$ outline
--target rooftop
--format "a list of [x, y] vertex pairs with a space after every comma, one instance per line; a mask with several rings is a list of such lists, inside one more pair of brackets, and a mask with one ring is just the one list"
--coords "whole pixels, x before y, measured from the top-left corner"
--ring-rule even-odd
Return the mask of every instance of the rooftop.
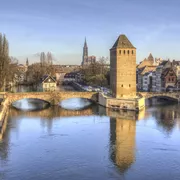
[[135, 48], [125, 35], [120, 35], [116, 41], [112, 48], [133, 48], [134, 49]]

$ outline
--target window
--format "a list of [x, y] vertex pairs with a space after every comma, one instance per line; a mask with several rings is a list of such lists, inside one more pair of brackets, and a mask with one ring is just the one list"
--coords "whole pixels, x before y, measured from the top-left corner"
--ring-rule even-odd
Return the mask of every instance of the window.
[[132, 54], [134, 54], [134, 51], [132, 49]]
[[169, 79], [169, 83], [171, 81], [170, 77]]
[[119, 52], [120, 56], [121, 54], [121, 49]]
[[131, 87], [130, 83], [129, 86], [130, 87]]
[[123, 87], [123, 84], [120, 86]]
[[129, 56], [129, 50], [127, 51], [128, 53]]
[[124, 54], [126, 54], [125, 50], [124, 49]]
[[172, 78], [172, 81], [174, 81], [174, 78]]

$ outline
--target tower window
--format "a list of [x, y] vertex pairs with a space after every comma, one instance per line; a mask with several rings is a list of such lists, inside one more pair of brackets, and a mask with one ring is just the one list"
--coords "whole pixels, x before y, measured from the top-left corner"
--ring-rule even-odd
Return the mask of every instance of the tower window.
[[120, 86], [123, 87], [123, 84]]
[[119, 52], [120, 56], [121, 54], [121, 49]]
[[126, 53], [124, 49], [124, 55]]
[[129, 87], [131, 87], [131, 84], [129, 84]]
[[129, 50], [127, 51], [128, 53], [129, 56]]
[[132, 54], [134, 54], [134, 51], [132, 49]]

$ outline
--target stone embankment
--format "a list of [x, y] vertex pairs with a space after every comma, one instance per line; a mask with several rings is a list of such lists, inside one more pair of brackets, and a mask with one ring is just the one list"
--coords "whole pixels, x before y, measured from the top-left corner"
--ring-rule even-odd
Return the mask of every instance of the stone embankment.
[[4, 97], [2, 103], [1, 101], [0, 110], [0, 140], [2, 138], [4, 131], [4, 127], [3, 129], [4, 123], [6, 123], [6, 121], [8, 113], [8, 107], [9, 109], [8, 103], [8, 99], [4, 99]]

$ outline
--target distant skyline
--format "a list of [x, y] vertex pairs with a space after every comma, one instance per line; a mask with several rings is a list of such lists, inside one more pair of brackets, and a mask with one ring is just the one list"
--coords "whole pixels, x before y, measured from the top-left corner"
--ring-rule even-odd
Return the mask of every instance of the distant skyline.
[[180, 60], [180, 55], [179, 51], [180, 43], [180, 17], [179, 13], [180, 1], [176, 0], [171, 1], [167, 0], [153, 0], [149, 1], [141, 0], [114, 0], [110, 1], [96, 0], [87, 1], [83, 0], [12, 0], [1, 1], [0, 12], [0, 32], [5, 33], [10, 45], [10, 55], [25, 61], [26, 57], [29, 57], [31, 64], [34, 59], [31, 59], [32, 55], [43, 51], [46, 52], [51, 51], [56, 57], [58, 64], [80, 64], [82, 60], [82, 52], [85, 36], [87, 40], [89, 51], [89, 55], [95, 55], [97, 58], [101, 56], [109, 56], [109, 51], [120, 34], [125, 34], [132, 43], [137, 49], [137, 62], [141, 61], [151, 53], [152, 53], [154, 57], [159, 57]]

